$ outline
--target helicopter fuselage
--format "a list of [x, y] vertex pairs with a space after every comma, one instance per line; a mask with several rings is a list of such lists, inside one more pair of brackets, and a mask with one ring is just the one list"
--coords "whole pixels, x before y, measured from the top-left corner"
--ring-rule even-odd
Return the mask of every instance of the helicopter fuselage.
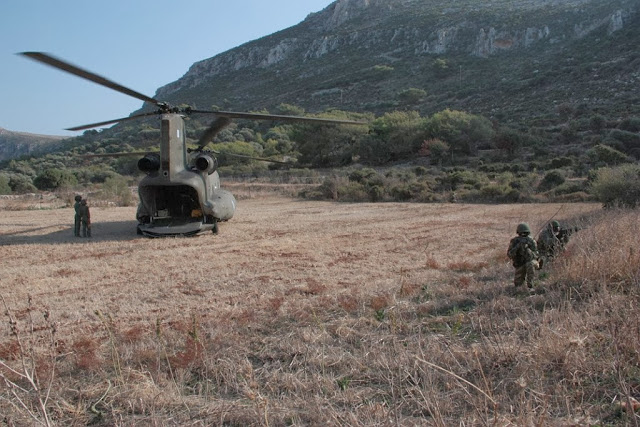
[[217, 222], [229, 220], [235, 212], [236, 202], [232, 194], [220, 188], [220, 180], [217, 170], [217, 162], [215, 158], [203, 152], [195, 153], [187, 153], [183, 121], [181, 114], [162, 114], [161, 121], [161, 138], [160, 153], [145, 156], [137, 165], [148, 174], [140, 181], [138, 189], [140, 200], [137, 213], [139, 233], [151, 237], [174, 236], [187, 236], [210, 230], [217, 231]]

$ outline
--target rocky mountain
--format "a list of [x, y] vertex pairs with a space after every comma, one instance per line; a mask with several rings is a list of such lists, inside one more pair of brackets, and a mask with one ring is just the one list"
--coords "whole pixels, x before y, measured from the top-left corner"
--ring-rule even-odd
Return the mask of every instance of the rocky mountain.
[[53, 151], [57, 149], [59, 145], [58, 143], [65, 137], [57, 136], [42, 135], [27, 133], [10, 131], [0, 127], [0, 161], [16, 158], [21, 156], [34, 154]]
[[528, 121], [554, 113], [558, 103], [569, 104], [578, 109], [583, 104], [614, 110], [611, 114], [628, 114], [631, 107], [637, 113], [640, 82], [640, 55], [637, 49], [640, 38], [639, 2], [635, 0], [482, 0], [338, 0], [321, 11], [310, 15], [297, 25], [194, 64], [182, 78], [159, 89], [155, 97], [172, 102], [194, 104], [201, 108], [217, 107], [240, 110], [273, 109], [282, 103], [293, 104], [314, 112], [332, 108], [380, 113], [395, 109], [416, 109], [427, 115], [445, 108], [456, 108], [506, 121]]
[[[188, 104], [200, 109], [219, 108], [229, 110], [279, 112], [279, 105], [290, 104], [314, 113], [334, 109], [380, 114], [397, 110], [417, 110], [424, 116], [449, 108], [482, 115], [502, 125], [510, 125], [526, 132], [558, 132], [559, 116], [570, 114], [575, 118], [597, 115], [605, 120], [616, 121], [640, 114], [640, 1], [634, 0], [337, 0], [323, 10], [311, 14], [299, 24], [193, 64], [183, 77], [158, 89], [155, 98], [175, 104]], [[43, 145], [38, 142], [57, 138], [3, 131], [0, 135], [0, 160], [36, 152]], [[134, 146], [139, 142], [139, 122], [127, 122], [106, 130], [99, 137], [118, 148], [123, 142], [121, 129], [130, 136], [126, 142]], [[190, 126], [204, 126], [195, 119]], [[55, 149], [56, 145], [48, 144], [46, 149]]]

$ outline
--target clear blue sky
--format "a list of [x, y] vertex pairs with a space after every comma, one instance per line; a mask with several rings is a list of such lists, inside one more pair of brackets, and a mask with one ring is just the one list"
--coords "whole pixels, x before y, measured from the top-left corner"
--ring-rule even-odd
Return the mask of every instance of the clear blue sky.
[[88, 0], [8, 0], [3, 2], [0, 12], [0, 127], [14, 131], [56, 135], [76, 135], [80, 133], [63, 131], [68, 127], [123, 117], [142, 106], [140, 101], [15, 54], [24, 51], [41, 51], [46, 52], [149, 96], [154, 96], [156, 89], [181, 77], [193, 63], [299, 23], [310, 13], [317, 12], [331, 4], [334, 0], [114, 0], [101, 2]]

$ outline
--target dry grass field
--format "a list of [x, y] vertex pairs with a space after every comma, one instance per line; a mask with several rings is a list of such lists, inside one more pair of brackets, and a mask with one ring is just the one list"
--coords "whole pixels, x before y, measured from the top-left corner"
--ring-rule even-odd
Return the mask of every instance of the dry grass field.
[[[92, 207], [93, 238], [72, 237], [72, 208], [20, 210], [15, 201], [0, 200], [0, 292], [5, 315], [0, 324], [0, 421], [10, 425], [265, 425], [633, 425], [639, 420], [628, 408], [640, 394], [640, 351], [638, 211], [606, 211], [594, 204], [492, 205], [440, 204], [353, 204], [301, 201], [272, 194], [255, 195], [240, 202], [236, 217], [220, 226], [220, 235], [207, 234], [192, 238], [148, 239], [135, 235], [135, 207]], [[586, 226], [570, 243], [562, 258], [540, 273], [535, 295], [515, 291], [506, 249], [518, 223], [526, 221], [538, 231], [552, 217]]]

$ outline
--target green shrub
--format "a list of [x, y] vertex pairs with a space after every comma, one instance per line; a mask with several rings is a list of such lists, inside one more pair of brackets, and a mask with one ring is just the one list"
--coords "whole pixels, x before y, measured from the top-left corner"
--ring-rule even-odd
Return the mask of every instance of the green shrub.
[[410, 104], [414, 104], [418, 102], [427, 95], [426, 91], [421, 89], [415, 88], [409, 88], [409, 89], [402, 91], [398, 94], [398, 98], [403, 102]]
[[493, 138], [494, 132], [491, 122], [487, 119], [483, 117], [459, 111], [446, 109], [433, 115], [427, 122], [426, 127], [427, 137], [441, 140], [450, 145], [452, 151], [467, 154], [475, 153], [478, 146], [489, 141]]
[[596, 114], [597, 115], [593, 115], [590, 119], [589, 124], [590, 129], [594, 132], [599, 132], [603, 130], [605, 128], [606, 124], [606, 119], [602, 115]]
[[590, 149], [587, 153], [587, 155], [592, 162], [596, 164], [603, 163], [606, 165], [617, 165], [623, 163], [630, 161], [629, 160], [628, 156], [614, 148], [604, 145], [600, 144]]
[[618, 126], [618, 128], [624, 131], [633, 132], [640, 132], [640, 117], [629, 117], [631, 118], [627, 118], [620, 122]]
[[585, 181], [566, 181], [553, 189], [553, 193], [556, 195], [570, 194], [572, 193], [585, 192]]
[[9, 185], [13, 193], [22, 194], [27, 193], [31, 193], [37, 191], [37, 188], [33, 184], [32, 179], [28, 176], [21, 174], [17, 173], [9, 174]]
[[2, 174], [0, 174], [0, 194], [3, 195], [11, 194], [12, 190], [9, 184], [10, 179], [8, 175]]
[[356, 182], [350, 181], [347, 183], [339, 186], [337, 190], [338, 196], [338, 201], [351, 202], [363, 202], [369, 200], [369, 194], [365, 186]]
[[70, 187], [77, 184], [77, 179], [70, 171], [56, 168], [46, 169], [34, 179], [33, 183], [39, 190], [53, 190], [65, 187]]
[[390, 190], [390, 193], [394, 200], [399, 201], [409, 201], [412, 197], [412, 192], [409, 184], [403, 183], [392, 186]]
[[591, 183], [591, 194], [606, 207], [620, 206], [629, 207], [635, 207], [640, 205], [640, 166], [633, 164], [628, 164], [612, 168], [607, 167], [596, 170], [595, 177]]
[[494, 135], [494, 146], [498, 149], [503, 151], [509, 155], [515, 154], [524, 144], [525, 137], [522, 133], [517, 130], [509, 128], [502, 128]]
[[569, 167], [573, 165], [573, 159], [569, 157], [558, 157], [560, 158], [555, 158], [551, 160], [549, 165], [551, 170], [552, 169], [558, 169], [564, 167]]
[[130, 206], [133, 201], [133, 197], [125, 177], [119, 175], [115, 175], [106, 179], [103, 185], [103, 190], [106, 195], [110, 197], [115, 198], [120, 206]]
[[538, 186], [538, 191], [543, 192], [547, 191], [564, 183], [565, 179], [564, 175], [558, 170], [554, 170], [549, 172], [544, 176], [542, 180]]
[[322, 184], [315, 188], [305, 190], [301, 191], [299, 195], [301, 197], [313, 200], [338, 200], [338, 191], [339, 181], [337, 177], [329, 177], [325, 178]]

